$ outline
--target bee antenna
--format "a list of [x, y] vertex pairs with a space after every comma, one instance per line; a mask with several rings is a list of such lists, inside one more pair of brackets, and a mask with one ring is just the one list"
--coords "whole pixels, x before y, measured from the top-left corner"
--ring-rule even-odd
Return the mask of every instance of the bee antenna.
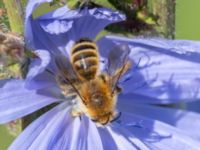
[[122, 113], [120, 111], [117, 116], [118, 117], [116, 117], [112, 120], [109, 122], [113, 122], [119, 119], [120, 118]]
[[109, 116], [107, 120], [105, 121], [107, 122], [105, 122], [101, 125], [105, 125], [109, 122], [110, 118]]

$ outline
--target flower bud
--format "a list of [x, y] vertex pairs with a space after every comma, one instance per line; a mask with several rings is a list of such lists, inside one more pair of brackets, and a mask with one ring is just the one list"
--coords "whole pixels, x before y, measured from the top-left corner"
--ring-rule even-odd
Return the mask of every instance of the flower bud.
[[[21, 37], [18, 35], [11, 33], [6, 33], [0, 32], [0, 56], [1, 62], [4, 62], [4, 65], [9, 65], [7, 64], [15, 62], [19, 62], [23, 61], [24, 53], [24, 43], [22, 37]], [[6, 60], [7, 62], [4, 61]]]

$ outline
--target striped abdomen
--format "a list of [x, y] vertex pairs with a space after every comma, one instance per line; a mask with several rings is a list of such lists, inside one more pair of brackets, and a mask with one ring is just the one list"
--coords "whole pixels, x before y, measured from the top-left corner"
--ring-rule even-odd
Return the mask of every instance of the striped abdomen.
[[91, 80], [89, 79], [94, 79], [95, 75], [96, 76], [99, 66], [99, 56], [97, 47], [95, 43], [90, 40], [86, 39], [87, 40], [81, 40], [74, 45], [72, 49], [71, 56], [71, 61], [74, 69], [78, 77], [79, 77], [82, 79]]

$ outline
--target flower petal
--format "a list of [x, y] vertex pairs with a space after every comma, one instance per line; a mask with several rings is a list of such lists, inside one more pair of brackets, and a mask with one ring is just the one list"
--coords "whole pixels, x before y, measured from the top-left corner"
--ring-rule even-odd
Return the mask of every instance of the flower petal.
[[95, 123], [91, 122], [87, 117], [82, 116], [81, 119], [82, 117], [81, 122], [79, 118], [76, 118], [73, 123], [73, 127], [70, 134], [69, 133], [65, 133], [68, 134], [68, 141], [63, 148], [64, 149], [87, 150], [92, 150], [94, 149], [103, 150], [103, 148], [99, 134], [96, 126]]
[[125, 16], [119, 13], [120, 12], [115, 12], [110, 9], [106, 8], [97, 8], [89, 9], [87, 8], [74, 10], [70, 10], [65, 7], [63, 7], [40, 17], [39, 18], [40, 24], [43, 29], [48, 33], [57, 35], [69, 31], [73, 34], [72, 37], [76, 39], [78, 39], [82, 37], [95, 38], [98, 32], [102, 30], [103, 28], [109, 24], [121, 21], [125, 19]]
[[[107, 131], [111, 136], [115, 142], [116, 146], [117, 144], [117, 149], [129, 149], [133, 150], [142, 149], [146, 150], [148, 149], [140, 140], [133, 137], [134, 136], [130, 137], [129, 135], [131, 134], [127, 133], [127, 131], [125, 134], [125, 129], [124, 131], [121, 127], [119, 128], [112, 128], [108, 127], [104, 130], [108, 130]], [[126, 135], [128, 134], [128, 136]]]
[[115, 144], [116, 143], [118, 149], [134, 149], [134, 147], [132, 143], [130, 142], [123, 136], [115, 133], [112, 129], [108, 128], [108, 131], [112, 137], [115, 142], [116, 140]]
[[200, 113], [200, 108], [199, 110], [200, 102], [200, 101], [195, 101], [190, 103], [184, 104], [186, 105], [185, 109], [191, 111], [197, 112]]
[[60, 137], [63, 133], [63, 130], [66, 128], [69, 123], [69, 119], [66, 117], [68, 116], [67, 114], [69, 109], [67, 107], [68, 104], [67, 103], [63, 103], [59, 105], [50, 110], [36, 120], [24, 130], [12, 144], [9, 148], [9, 150], [13, 150], [18, 149], [22, 150], [33, 149], [38, 149], [38, 147], [37, 143], [41, 144], [39, 149], [42, 149], [42, 147], [45, 147], [45, 149], [48, 149], [49, 146], [54, 146], [54, 142], [59, 139], [59, 135]]
[[[66, 150], [64, 149], [69, 149], [71, 140], [71, 138], [73, 135], [73, 128], [75, 128], [78, 130], [74, 130], [75, 131], [79, 131], [78, 128], [79, 128], [80, 122], [80, 121], [78, 122], [78, 119], [78, 118], [73, 119], [69, 117], [70, 120], [68, 120], [68, 123], [66, 127], [64, 128], [63, 133], [58, 139], [57, 144], [56, 142], [52, 149], [58, 150], [61, 149]], [[75, 124], [75, 121], [77, 121], [76, 123], [77, 123], [79, 124], [73, 125]]]
[[103, 146], [101, 140], [96, 124], [89, 119], [90, 118], [83, 117], [83, 121], [85, 126], [88, 127], [88, 132], [86, 133], [87, 135], [87, 149], [90, 150], [97, 149], [99, 150], [103, 150]]
[[33, 150], [38, 148], [38, 145], [40, 145], [40, 149], [43, 150], [43, 149], [47, 149], [47, 150], [52, 148], [57, 141], [57, 137], [58, 139], [60, 134], [61, 135], [63, 134], [62, 129], [66, 128], [66, 127], [69, 122], [69, 119], [68, 121], [67, 116], [70, 117], [69, 114], [69, 109], [65, 109], [65, 110], [59, 112], [59, 114], [47, 124], [47, 125], [40, 133], [34, 141], [29, 148], [29, 149], [33, 149]]
[[200, 123], [200, 114], [192, 112], [175, 109], [163, 107], [159, 107], [147, 105], [136, 105], [132, 103], [133, 102], [126, 100], [122, 100], [124, 101], [119, 100], [118, 102], [118, 106], [119, 110], [123, 112], [127, 112], [135, 114], [140, 115], [157, 120], [161, 121], [176, 127], [180, 129], [188, 135], [197, 138], [199, 141], [200, 139], [200, 133], [199, 129]]
[[77, 150], [82, 149], [84, 150], [86, 147], [85, 139], [85, 135], [83, 134], [85, 130], [81, 130], [82, 123], [81, 125], [80, 120], [77, 116], [76, 118], [75, 118], [70, 122], [68, 126], [64, 132], [62, 139], [57, 144], [57, 149], [71, 149], [76, 148]]
[[25, 86], [29, 89], [40, 89], [46, 87], [48, 87], [56, 84], [55, 83], [54, 75], [53, 75], [47, 71], [46, 71], [51, 61], [50, 53], [48, 51], [42, 50], [37, 50], [35, 52], [38, 58], [34, 58], [31, 62], [30, 66], [29, 67], [29, 71], [26, 77], [25, 84]]
[[129, 130], [133, 135], [141, 140], [148, 145], [148, 146], [153, 147], [160, 149], [183, 149], [185, 150], [190, 149], [194, 150], [197, 149], [200, 145], [198, 141], [191, 137], [186, 135], [180, 130], [179, 129], [162, 122], [155, 120], [154, 120], [140, 116], [127, 113], [122, 113], [122, 114], [119, 120], [118, 119], [118, 124], [115, 125], [115, 127], [120, 128], [118, 127], [123, 127]]
[[[0, 101], [0, 123], [6, 123], [13, 120], [17, 119], [33, 112], [43, 107], [58, 101], [58, 100], [53, 97], [51, 97], [49, 93], [49, 95], [42, 95], [42, 93], [37, 93], [40, 91], [29, 90], [25, 89], [24, 85], [24, 81], [20, 80], [13, 80], [15, 79], [7, 81], [8, 82], [3, 84], [5, 85], [0, 89], [1, 90]], [[3, 82], [5, 81], [0, 81]]]
[[[35, 0], [33, 1], [29, 0], [26, 7], [25, 14], [25, 36], [26, 44], [31, 43], [33, 39], [33, 32], [31, 22], [32, 24], [32, 14], [37, 7], [44, 3], [48, 2], [52, 2], [54, 0]], [[33, 48], [35, 46], [29, 46]]]
[[101, 139], [103, 146], [104, 149], [108, 149], [113, 150], [118, 149], [117, 143], [116, 142], [107, 129], [103, 128], [98, 128]]
[[51, 2], [54, 0], [35, 0], [33, 1], [29, 0], [26, 7], [26, 14], [25, 18], [29, 18], [32, 14], [35, 9], [39, 6], [44, 3]]
[[140, 103], [173, 103], [181, 101], [189, 101], [196, 100], [200, 98], [200, 54], [199, 46], [200, 48], [200, 42], [186, 41], [177, 40], [151, 39], [144, 39], [140, 38], [136, 39], [125, 38], [113, 36], [107, 36], [99, 41], [99, 45], [101, 52], [102, 57], [108, 56], [109, 50], [117, 44], [128, 44], [131, 49], [130, 57], [134, 63], [133, 67], [129, 73], [125, 75], [121, 82], [125, 93], [128, 93], [125, 98], [132, 97], [136, 101]]
[[[65, 144], [63, 148], [65, 147], [65, 149], [75, 149], [77, 150], [86, 149], [86, 140], [85, 136], [87, 135], [84, 135], [85, 131], [82, 127], [83, 125], [81, 123], [79, 118], [75, 118], [75, 120], [74, 120], [70, 134], [67, 140], [69, 142]], [[68, 134], [67, 132], [66, 134]]]
[[[115, 140], [118, 144], [118, 149], [124, 145], [126, 145], [125, 143], [129, 142], [128, 143], [130, 144], [127, 144], [132, 146], [132, 149], [136, 149], [139, 150], [137, 149], [147, 150], [148, 148], [142, 141], [131, 134], [131, 132], [130, 132], [124, 128], [122, 127], [118, 128], [112, 127], [113, 128], [108, 127], [107, 128], [111, 135], [113, 135], [113, 137], [117, 140]], [[119, 140], [116, 139], [119, 138]]]
[[34, 8], [39, 5], [43, 2], [48, 2], [46, 1], [38, 1], [36, 2], [29, 2], [27, 6], [26, 16], [25, 23], [25, 36], [26, 42], [28, 46], [34, 49], [47, 49], [52, 52], [57, 52], [61, 51], [62, 53], [66, 54], [66, 50], [70, 41], [75, 41], [82, 37], [93, 38], [106, 26], [111, 23], [117, 22], [125, 19], [124, 15], [123, 15], [118, 12], [114, 12], [109, 9], [105, 8], [100, 8], [86, 9], [88, 8], [73, 10], [69, 10], [66, 6], [58, 9], [54, 11], [35, 19], [31, 18], [31, 14]]

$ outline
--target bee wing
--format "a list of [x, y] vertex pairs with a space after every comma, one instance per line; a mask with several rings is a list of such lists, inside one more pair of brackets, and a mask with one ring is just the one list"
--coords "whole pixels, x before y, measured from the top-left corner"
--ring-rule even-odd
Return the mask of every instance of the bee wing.
[[116, 47], [111, 50], [108, 56], [108, 65], [107, 72], [110, 77], [110, 85], [112, 89], [113, 93], [118, 87], [117, 86], [117, 84], [121, 76], [130, 68], [131, 64], [130, 59], [129, 61], [128, 57], [130, 53], [130, 49], [128, 45], [127, 44], [123, 44]]
[[66, 57], [62, 56], [58, 55], [60, 56], [55, 57], [55, 63], [58, 70], [57, 72], [56, 79], [60, 86], [62, 90], [63, 91], [64, 91], [69, 94], [72, 94], [76, 92], [74, 89], [74, 84], [76, 84], [78, 78], [76, 76], [73, 70], [73, 68], [70, 62]]
[[71, 95], [73, 95], [75, 93], [81, 98], [83, 102], [85, 102], [83, 98], [80, 94], [78, 90], [78, 87], [77, 87], [80, 83], [80, 81], [78, 77], [76, 75], [74, 71], [71, 63], [70, 60], [63, 56], [58, 56], [60, 57], [56, 57], [55, 62], [55, 63], [58, 68], [58, 79], [60, 83], [60, 86], [65, 93], [70, 96]]
[[123, 44], [119, 45], [113, 48], [110, 52], [108, 56], [108, 64], [107, 73], [111, 76], [118, 74], [117, 72], [119, 72], [124, 65], [128, 63], [128, 57], [130, 53], [130, 49], [128, 45], [126, 44]]
[[56, 66], [58, 69], [58, 73], [63, 77], [68, 80], [72, 81], [76, 79], [77, 81], [77, 77], [74, 71], [70, 61], [69, 59], [61, 55], [60, 55], [56, 57], [55, 58], [55, 62]]

